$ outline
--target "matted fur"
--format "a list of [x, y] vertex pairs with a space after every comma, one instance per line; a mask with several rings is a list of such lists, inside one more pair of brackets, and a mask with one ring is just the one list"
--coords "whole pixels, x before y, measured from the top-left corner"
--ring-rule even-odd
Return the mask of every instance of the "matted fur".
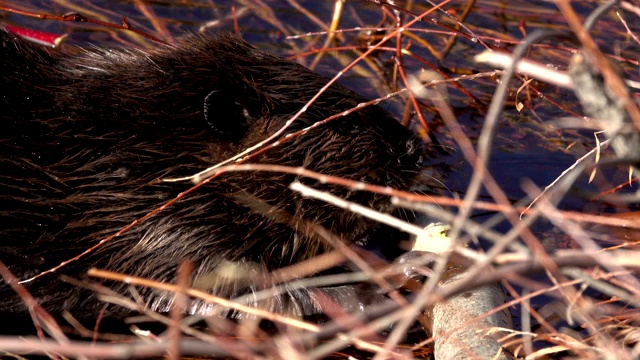
[[[233, 35], [188, 35], [174, 46], [161, 46], [153, 51], [90, 48], [76, 55], [55, 52], [25, 42], [0, 29], [0, 56], [4, 65], [0, 73], [0, 234], [0, 258], [18, 278], [26, 279], [71, 258], [192, 186], [186, 183], [156, 183], [157, 179], [192, 175], [273, 134], [329, 80], [293, 62], [259, 51]], [[171, 207], [102, 246], [99, 250], [62, 268], [59, 272], [80, 279], [91, 266], [164, 281], [174, 281], [177, 266], [183, 258], [195, 262], [194, 281], [213, 272], [222, 261], [252, 264], [269, 271], [311, 257], [328, 249], [328, 245], [309, 233], [303, 222], [319, 224], [351, 243], [366, 238], [376, 223], [321, 202], [305, 199], [287, 188], [296, 176], [271, 172], [226, 173]], [[403, 189], [414, 186], [419, 168], [420, 142], [379, 106], [371, 106], [309, 132], [259, 156], [254, 162], [305, 167], [317, 172]], [[90, 292], [60, 281], [57, 274], [50, 274], [26, 286], [45, 308], [55, 313], [70, 309], [75, 316], [95, 316], [101, 305]], [[297, 121], [290, 130], [299, 129], [356, 106], [364, 99], [340, 85], [331, 86]], [[353, 201], [383, 211], [392, 210], [386, 197], [302, 179], [306, 183]], [[25, 312], [26, 308], [5, 283], [0, 288], [0, 311]], [[140, 291], [152, 308], [167, 311], [171, 296], [147, 290]], [[228, 285], [210, 290], [226, 297], [245, 293], [248, 287]], [[309, 301], [307, 291], [293, 291], [289, 297]], [[111, 315], [125, 315], [127, 310], [112, 308]], [[204, 311], [201, 303], [193, 305], [192, 312]], [[126, 287], [115, 284], [115, 289], [126, 295]], [[356, 291], [335, 289], [348, 295]]]

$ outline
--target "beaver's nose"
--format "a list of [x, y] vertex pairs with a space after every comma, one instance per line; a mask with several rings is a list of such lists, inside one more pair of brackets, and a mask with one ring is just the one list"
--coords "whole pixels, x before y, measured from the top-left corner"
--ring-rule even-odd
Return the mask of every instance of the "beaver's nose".
[[405, 144], [406, 148], [406, 156], [412, 157], [416, 157], [416, 165], [417, 165], [421, 166], [423, 162], [424, 158], [423, 157], [421, 144], [414, 139], [408, 139]]

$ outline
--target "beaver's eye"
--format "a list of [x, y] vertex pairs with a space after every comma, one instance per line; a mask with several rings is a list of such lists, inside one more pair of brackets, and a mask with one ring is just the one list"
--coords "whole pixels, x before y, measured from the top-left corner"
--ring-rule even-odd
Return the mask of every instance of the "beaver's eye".
[[232, 91], [224, 90], [213, 90], [204, 98], [204, 107], [203, 112], [205, 120], [211, 129], [219, 135], [221, 139], [230, 140], [238, 140], [244, 136], [246, 129], [252, 122], [252, 116], [249, 110], [242, 102], [239, 97], [236, 97]]

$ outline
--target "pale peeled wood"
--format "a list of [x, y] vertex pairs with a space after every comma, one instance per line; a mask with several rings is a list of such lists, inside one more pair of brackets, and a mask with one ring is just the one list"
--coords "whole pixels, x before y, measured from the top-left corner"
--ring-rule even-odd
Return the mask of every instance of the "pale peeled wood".
[[[487, 336], [490, 328], [497, 327], [511, 329], [513, 325], [510, 311], [505, 309], [480, 320], [472, 320], [505, 303], [505, 294], [499, 284], [493, 284], [464, 292], [434, 305], [432, 310], [433, 336], [435, 340], [434, 356], [436, 360], [471, 359], [511, 359], [505, 353], [496, 339], [505, 333], [497, 331]], [[454, 276], [443, 282], [441, 286], [456, 281], [469, 274], [463, 273]]]

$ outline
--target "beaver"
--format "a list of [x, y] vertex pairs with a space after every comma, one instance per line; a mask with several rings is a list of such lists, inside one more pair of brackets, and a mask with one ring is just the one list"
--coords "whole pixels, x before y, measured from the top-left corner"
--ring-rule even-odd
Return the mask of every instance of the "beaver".
[[[260, 51], [233, 34], [187, 34], [174, 45], [158, 45], [155, 50], [90, 48], [77, 51], [47, 49], [27, 42], [6, 31], [0, 29], [0, 56], [4, 65], [0, 75], [0, 139], [0, 259], [19, 280], [29, 279], [70, 259], [190, 188], [192, 184], [157, 181], [194, 174], [255, 144], [277, 131], [327, 83], [328, 79], [292, 61]], [[95, 317], [103, 306], [92, 292], [60, 280], [60, 274], [82, 279], [89, 268], [95, 267], [166, 282], [175, 282], [177, 266], [185, 259], [193, 263], [192, 283], [215, 273], [222, 263], [251, 264], [250, 268], [269, 271], [293, 264], [333, 249], [302, 223], [321, 225], [348, 244], [372, 242], [381, 226], [356, 214], [289, 191], [288, 186], [296, 179], [324, 191], [383, 212], [393, 212], [388, 197], [324, 183], [289, 174], [274, 172], [227, 172], [167, 208], [77, 260], [24, 285], [39, 303], [52, 314], [68, 310], [77, 317]], [[421, 141], [380, 106], [368, 106], [297, 136], [250, 159], [253, 163], [287, 165], [354, 180], [407, 190], [418, 184], [422, 151]], [[366, 100], [342, 85], [332, 85], [292, 124], [287, 133], [302, 129], [330, 116], [349, 110]], [[7, 284], [0, 285], [0, 313], [26, 313], [26, 306]], [[151, 310], [168, 311], [173, 295], [141, 288], [140, 294]], [[210, 292], [224, 296], [236, 296], [248, 292], [247, 286], [230, 286], [225, 290], [212, 284]], [[113, 306], [106, 313], [111, 316], [124, 316], [131, 311]], [[194, 301], [187, 312], [204, 314], [206, 307]], [[117, 292], [128, 295], [126, 285], [110, 283]]]

